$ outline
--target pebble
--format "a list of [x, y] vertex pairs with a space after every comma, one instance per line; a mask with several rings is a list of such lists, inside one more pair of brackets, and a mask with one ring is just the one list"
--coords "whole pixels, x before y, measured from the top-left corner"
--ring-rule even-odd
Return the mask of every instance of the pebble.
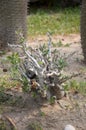
[[71, 125], [66, 125], [64, 129], [65, 130], [75, 130], [75, 127]]

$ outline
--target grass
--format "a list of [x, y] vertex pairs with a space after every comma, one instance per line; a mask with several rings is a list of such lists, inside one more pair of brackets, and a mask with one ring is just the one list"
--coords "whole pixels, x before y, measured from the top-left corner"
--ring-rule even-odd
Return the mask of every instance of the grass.
[[40, 8], [36, 9], [38, 8], [31, 9], [30, 14], [30, 16], [29, 14], [27, 18], [28, 28], [28, 35], [31, 36], [42, 35], [46, 35], [47, 32], [49, 32], [53, 34], [64, 34], [79, 33], [80, 29], [80, 9], [79, 7], [71, 8], [67, 8], [63, 9], [56, 7], [52, 9]]
[[3, 89], [15, 87], [19, 85], [19, 82], [15, 80], [11, 80], [11, 78], [9, 74], [3, 74], [3, 75], [0, 79], [0, 91], [5, 90]]
[[69, 90], [73, 92], [78, 92], [84, 95], [86, 95], [86, 81], [81, 81], [79, 82], [75, 80], [70, 80], [72, 81], [68, 82], [69, 83], [64, 86], [64, 87], [66, 91], [70, 91]]
[[30, 129], [33, 130], [43, 130], [41, 126], [41, 124], [37, 123], [33, 123], [29, 125]]

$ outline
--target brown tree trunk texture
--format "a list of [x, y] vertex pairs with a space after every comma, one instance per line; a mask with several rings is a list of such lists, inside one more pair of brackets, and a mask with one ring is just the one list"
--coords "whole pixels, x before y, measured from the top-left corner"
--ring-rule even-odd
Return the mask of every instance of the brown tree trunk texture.
[[6, 48], [8, 43], [13, 44], [19, 43], [20, 41], [19, 42], [19, 38], [18, 34], [15, 33], [18, 32], [16, 33], [21, 32], [25, 38], [26, 36], [26, 24], [27, 8], [27, 0], [0, 0], [0, 48], [4, 48], [4, 49]]
[[81, 15], [81, 42], [83, 54], [84, 58], [84, 62], [86, 63], [86, 0], [82, 0], [82, 4]]

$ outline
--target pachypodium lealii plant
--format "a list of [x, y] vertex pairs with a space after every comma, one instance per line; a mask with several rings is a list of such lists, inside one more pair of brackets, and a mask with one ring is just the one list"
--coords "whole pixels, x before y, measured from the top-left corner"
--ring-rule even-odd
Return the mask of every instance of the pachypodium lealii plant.
[[[50, 99], [52, 97], [56, 97], [54, 98], [59, 99], [63, 97], [65, 92], [64, 91], [64, 90], [62, 86], [63, 81], [64, 83], [63, 77], [61, 73], [62, 72], [62, 68], [59, 67], [59, 54], [57, 50], [56, 49], [54, 50], [50, 49], [52, 48], [52, 44], [51, 38], [49, 32], [48, 34], [49, 40], [47, 45], [41, 45], [37, 48], [27, 47], [27, 43], [23, 41], [20, 45], [10, 45], [12, 44], [8, 45], [13, 48], [21, 48], [23, 54], [23, 58], [19, 53], [19, 59], [17, 54], [15, 54], [10, 57], [9, 58], [11, 62], [18, 71], [20, 75], [20, 78], [24, 85], [23, 88], [23, 90], [28, 91], [34, 91], [38, 93], [43, 97]], [[16, 63], [13, 62], [16, 61]]]
[[[13, 63], [14, 67], [16, 67], [20, 75], [20, 80], [22, 81], [23, 85], [23, 89], [24, 91], [35, 92], [43, 97], [48, 99], [52, 99], [52, 101], [55, 99], [61, 99], [65, 94], [64, 88], [63, 85], [65, 82], [66, 81], [72, 77], [63, 76], [63, 67], [65, 66], [61, 64], [65, 63], [60, 61], [63, 61], [59, 51], [56, 49], [52, 49], [52, 43], [50, 34], [48, 33], [49, 40], [47, 45], [40, 45], [39, 47], [35, 48], [33, 48], [29, 46], [27, 46], [28, 44], [24, 41], [19, 45], [10, 45], [12, 44], [8, 45], [13, 48], [16, 48], [16, 52], [18, 47], [19, 48], [22, 50], [22, 57], [18, 48], [18, 54], [14, 55], [14, 60], [16, 57], [16, 61], [18, 61], [20, 62], [16, 62], [16, 64], [13, 62], [12, 64], [13, 59], [13, 56], [12, 58], [10, 57], [12, 65]], [[19, 57], [19, 58], [17, 57], [18, 55]], [[18, 75], [18, 77], [17, 80], [19, 77]]]

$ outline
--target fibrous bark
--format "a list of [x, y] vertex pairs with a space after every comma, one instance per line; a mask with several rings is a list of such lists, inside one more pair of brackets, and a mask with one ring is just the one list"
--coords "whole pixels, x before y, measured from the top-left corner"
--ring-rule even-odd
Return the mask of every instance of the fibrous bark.
[[86, 63], [86, 0], [82, 0], [82, 4], [81, 15], [81, 42], [83, 54], [84, 58], [84, 62]]
[[26, 24], [27, 8], [27, 0], [0, 0], [0, 47], [2, 48], [6, 48], [8, 43], [13, 44], [19, 43], [20, 41], [19, 37], [19, 33], [21, 33], [24, 37], [25, 39], [26, 35]]

